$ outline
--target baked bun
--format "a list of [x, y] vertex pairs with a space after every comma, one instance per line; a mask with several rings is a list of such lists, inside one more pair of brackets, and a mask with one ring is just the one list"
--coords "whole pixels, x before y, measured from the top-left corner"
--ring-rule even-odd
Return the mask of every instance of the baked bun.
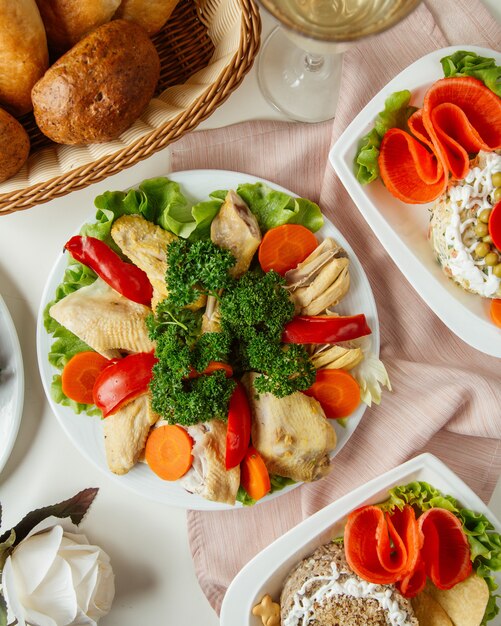
[[160, 31], [169, 18], [177, 4], [179, 0], [122, 0], [115, 17], [131, 20], [141, 25], [147, 31], [150, 36]]
[[0, 104], [16, 117], [28, 112], [32, 109], [31, 96], [31, 90], [36, 81], [43, 75], [49, 64], [46, 36], [44, 26], [35, 0], [0, 0]]
[[26, 161], [28, 157], [30, 149], [30, 141], [27, 133], [22, 125], [11, 115], [5, 110], [0, 108], [0, 183], [13, 176], [19, 171]]
[[132, 22], [124, 20], [114, 20], [95, 29], [53, 64], [42, 78], [35, 85], [32, 92], [35, 120], [41, 131], [54, 142], [65, 144], [84, 144], [114, 140], [138, 118], [153, 96], [160, 75], [160, 61], [157, 51], [143, 28]]
[[49, 47], [55, 55], [59, 55], [66, 51], [79, 41], [92, 30], [110, 20], [120, 4], [120, 0], [36, 0], [46, 30]]

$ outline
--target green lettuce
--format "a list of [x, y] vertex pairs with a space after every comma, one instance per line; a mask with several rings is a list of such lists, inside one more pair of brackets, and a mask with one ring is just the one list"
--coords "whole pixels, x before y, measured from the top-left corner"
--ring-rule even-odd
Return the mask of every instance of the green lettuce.
[[498, 587], [491, 572], [501, 571], [501, 536], [494, 528], [490, 521], [482, 514], [461, 507], [457, 500], [451, 496], [443, 494], [438, 490], [426, 482], [416, 481], [403, 486], [397, 486], [389, 491], [389, 498], [380, 505], [383, 510], [391, 511], [396, 507], [401, 510], [406, 504], [411, 505], [419, 511], [424, 512], [432, 508], [444, 508], [453, 513], [461, 522], [470, 546], [470, 554], [473, 567], [478, 575], [484, 578], [490, 591], [490, 596], [482, 623], [485, 624], [500, 612], [496, 602], [498, 595], [494, 593]]
[[458, 51], [441, 59], [444, 77], [469, 76], [476, 78], [484, 83], [488, 88], [501, 97], [501, 66], [498, 66], [493, 58], [482, 57], [473, 52], [467, 51]]
[[385, 133], [391, 128], [400, 128], [406, 130], [408, 129], [407, 123], [410, 116], [417, 108], [409, 105], [411, 94], [409, 90], [404, 90], [391, 94], [385, 101], [385, 106], [383, 111], [379, 112], [370, 131], [360, 139], [355, 157], [355, 170], [357, 180], [362, 184], [367, 184], [379, 177], [379, 170], [378, 161], [380, 144]]
[[274, 227], [288, 223], [300, 224], [315, 232], [323, 226], [323, 217], [318, 205], [311, 201], [303, 198], [295, 198], [285, 193], [276, 190], [262, 183], [248, 183], [237, 186], [237, 193], [246, 203], [251, 211], [256, 217], [260, 228], [264, 232]]
[[[270, 481], [271, 485], [270, 494], [281, 490], [287, 486], [296, 483], [293, 479], [273, 474], [270, 474]], [[236, 496], [236, 500], [240, 502], [245, 506], [253, 506], [257, 501], [250, 497], [244, 488], [240, 485]]]

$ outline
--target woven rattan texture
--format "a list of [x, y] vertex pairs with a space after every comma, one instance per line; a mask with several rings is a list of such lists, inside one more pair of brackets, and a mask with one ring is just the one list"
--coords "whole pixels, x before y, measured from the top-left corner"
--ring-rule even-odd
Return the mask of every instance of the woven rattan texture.
[[[232, 59], [211, 86], [184, 111], [172, 120], [111, 155], [99, 159], [42, 183], [9, 193], [0, 193], [0, 215], [26, 209], [83, 188], [121, 171], [148, 157], [193, 129], [223, 103], [241, 82], [252, 66], [259, 47], [261, 26], [259, 12], [252, 0], [235, 0], [242, 13], [242, 20], [239, 47]], [[194, 74], [208, 65], [215, 48], [208, 35], [208, 18], [199, 12], [198, 5], [191, 0], [181, 0], [163, 30], [153, 38], [161, 60], [161, 75], [157, 90], [157, 95], [170, 86], [183, 84]], [[21, 120], [31, 139], [31, 155], [53, 144], [38, 130], [31, 113]]]

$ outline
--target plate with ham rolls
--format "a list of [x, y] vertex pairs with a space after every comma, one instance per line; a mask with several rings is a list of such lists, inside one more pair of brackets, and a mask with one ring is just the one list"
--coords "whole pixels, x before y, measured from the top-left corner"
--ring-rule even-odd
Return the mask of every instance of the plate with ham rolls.
[[494, 50], [473, 46], [454, 46], [434, 51], [410, 65], [384, 87], [352, 121], [331, 149], [330, 162], [359, 210], [388, 253], [420, 296], [442, 321], [462, 340], [486, 354], [501, 358], [501, 88], [499, 83], [501, 55]]

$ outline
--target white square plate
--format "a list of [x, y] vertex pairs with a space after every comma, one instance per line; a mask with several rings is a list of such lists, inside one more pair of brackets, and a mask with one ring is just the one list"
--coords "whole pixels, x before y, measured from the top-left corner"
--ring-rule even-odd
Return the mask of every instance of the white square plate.
[[421, 297], [450, 330], [468, 344], [485, 353], [497, 357], [501, 357], [501, 330], [492, 323], [489, 314], [489, 300], [466, 292], [446, 276], [436, 260], [432, 248], [427, 239], [430, 205], [409, 205], [393, 197], [379, 179], [363, 187], [356, 179], [353, 165], [360, 138], [370, 130], [377, 115], [384, 107], [384, 103], [389, 94], [408, 88], [412, 93], [411, 105], [421, 106], [424, 94], [431, 83], [443, 76], [440, 59], [459, 50], [473, 51], [482, 56], [495, 58], [497, 63], [501, 65], [501, 54], [492, 50], [468, 45], [444, 48], [430, 53], [409, 66], [388, 83], [366, 106], [344, 131], [330, 151], [329, 160], [359, 210], [388, 253]]
[[[413, 481], [426, 481], [445, 494], [453, 496], [465, 507], [484, 514], [490, 521], [498, 532], [501, 532], [501, 524], [483, 502], [463, 481], [435, 456], [425, 453], [408, 461], [363, 485], [309, 517], [274, 542], [253, 558], [238, 574], [232, 582], [224, 598], [220, 615], [221, 626], [262, 626], [261, 619], [252, 615], [252, 607], [259, 603], [265, 594], [270, 594], [276, 602], [279, 598], [284, 581], [291, 569], [301, 560], [311, 554], [314, 550], [342, 533], [347, 515], [357, 507], [380, 502], [388, 498], [388, 490], [398, 485], [404, 485]], [[499, 626], [501, 622], [501, 614], [496, 619], [490, 622], [488, 626]], [[498, 572], [497, 582], [501, 584], [501, 577]]]

